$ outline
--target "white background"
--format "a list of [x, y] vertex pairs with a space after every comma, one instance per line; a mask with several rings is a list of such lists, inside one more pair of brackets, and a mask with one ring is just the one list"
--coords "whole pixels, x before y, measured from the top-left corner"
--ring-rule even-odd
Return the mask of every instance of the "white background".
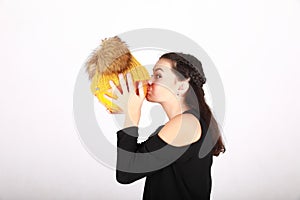
[[226, 97], [226, 116], [223, 129], [226, 139], [227, 153], [214, 159], [212, 199], [220, 200], [245, 199], [283, 199], [300, 200], [300, 192], [299, 127], [299, 92], [300, 14], [300, 0], [264, 0], [241, 1], [235, 0], [177, 1], [104, 1], [48, 0], [44, 1], [30, 0], [0, 0], [0, 64], [1, 68], [0, 75], [0, 200], [21, 199], [129, 199], [141, 199], [144, 183], [144, 178], [130, 185], [121, 185], [115, 181], [115, 172], [99, 163], [90, 155], [82, 144], [75, 128], [73, 117], [73, 93], [75, 81], [79, 71], [90, 52], [98, 45], [101, 39], [139, 28], [163, 28], [178, 32], [197, 42], [208, 54], [215, 64], [222, 79]]

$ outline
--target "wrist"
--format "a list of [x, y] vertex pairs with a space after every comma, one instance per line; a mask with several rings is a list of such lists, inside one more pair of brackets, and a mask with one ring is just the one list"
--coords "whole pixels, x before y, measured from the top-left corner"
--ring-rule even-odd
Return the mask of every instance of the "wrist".
[[125, 113], [125, 116], [124, 127], [134, 126], [138, 126], [139, 121], [140, 117], [141, 116], [137, 113], [138, 114], [131, 113], [127, 113], [129, 112]]

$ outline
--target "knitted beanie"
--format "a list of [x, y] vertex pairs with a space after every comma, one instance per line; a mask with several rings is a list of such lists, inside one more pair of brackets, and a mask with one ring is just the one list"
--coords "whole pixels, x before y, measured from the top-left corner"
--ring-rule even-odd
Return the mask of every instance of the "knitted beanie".
[[136, 89], [138, 81], [142, 81], [143, 85], [144, 93], [145, 95], [147, 91], [147, 81], [151, 78], [146, 68], [140, 64], [130, 52], [125, 42], [124, 42], [117, 36], [110, 38], [105, 38], [102, 42], [99, 47], [94, 50], [88, 59], [85, 65], [87, 72], [91, 81], [90, 89], [93, 94], [98, 98], [99, 102], [105, 106], [110, 113], [120, 113], [121, 109], [116, 105], [104, 97], [104, 94], [112, 98], [116, 99], [118, 97], [112, 94], [111, 87], [109, 84], [109, 80], [112, 80], [117, 87], [120, 88], [118, 74], [122, 73], [126, 82], [127, 80], [126, 73], [130, 72], [133, 81], [134, 81]]

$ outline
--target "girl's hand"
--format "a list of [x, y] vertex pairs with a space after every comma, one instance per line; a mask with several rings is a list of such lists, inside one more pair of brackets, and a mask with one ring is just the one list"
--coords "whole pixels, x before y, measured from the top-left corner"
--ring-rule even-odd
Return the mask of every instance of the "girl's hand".
[[113, 94], [114, 94], [118, 97], [117, 99], [111, 98], [105, 95], [105, 99], [106, 98], [110, 101], [118, 106], [122, 111], [122, 113], [127, 114], [131, 121], [135, 123], [138, 123], [140, 116], [142, 104], [145, 98], [145, 96], [143, 86], [141, 80], [139, 83], [138, 87], [139, 95], [136, 94], [135, 85], [134, 87], [133, 83], [130, 72], [126, 74], [127, 78], [128, 90], [127, 89], [126, 83], [123, 77], [123, 74], [119, 74], [119, 80], [121, 89], [123, 92], [122, 94], [111, 79], [109, 82], [112, 89]]

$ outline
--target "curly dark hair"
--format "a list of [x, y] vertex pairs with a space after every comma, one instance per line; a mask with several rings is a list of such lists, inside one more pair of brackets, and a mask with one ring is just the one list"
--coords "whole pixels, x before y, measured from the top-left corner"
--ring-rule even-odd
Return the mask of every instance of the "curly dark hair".
[[202, 67], [202, 63], [195, 57], [193, 55], [176, 52], [171, 52], [169, 53], [163, 54], [160, 58], [168, 59], [172, 61], [172, 70], [175, 74], [178, 80], [181, 81], [190, 78], [189, 82], [191, 86], [186, 93], [184, 101], [186, 105], [190, 106], [198, 111], [205, 122], [209, 126], [210, 132], [209, 130], [210, 135], [216, 143], [214, 145], [211, 152], [214, 156], [218, 156], [222, 152], [224, 153], [226, 149], [224, 145], [218, 124], [209, 107], [206, 102], [204, 97], [205, 95], [202, 85], [206, 83], [206, 78]]

